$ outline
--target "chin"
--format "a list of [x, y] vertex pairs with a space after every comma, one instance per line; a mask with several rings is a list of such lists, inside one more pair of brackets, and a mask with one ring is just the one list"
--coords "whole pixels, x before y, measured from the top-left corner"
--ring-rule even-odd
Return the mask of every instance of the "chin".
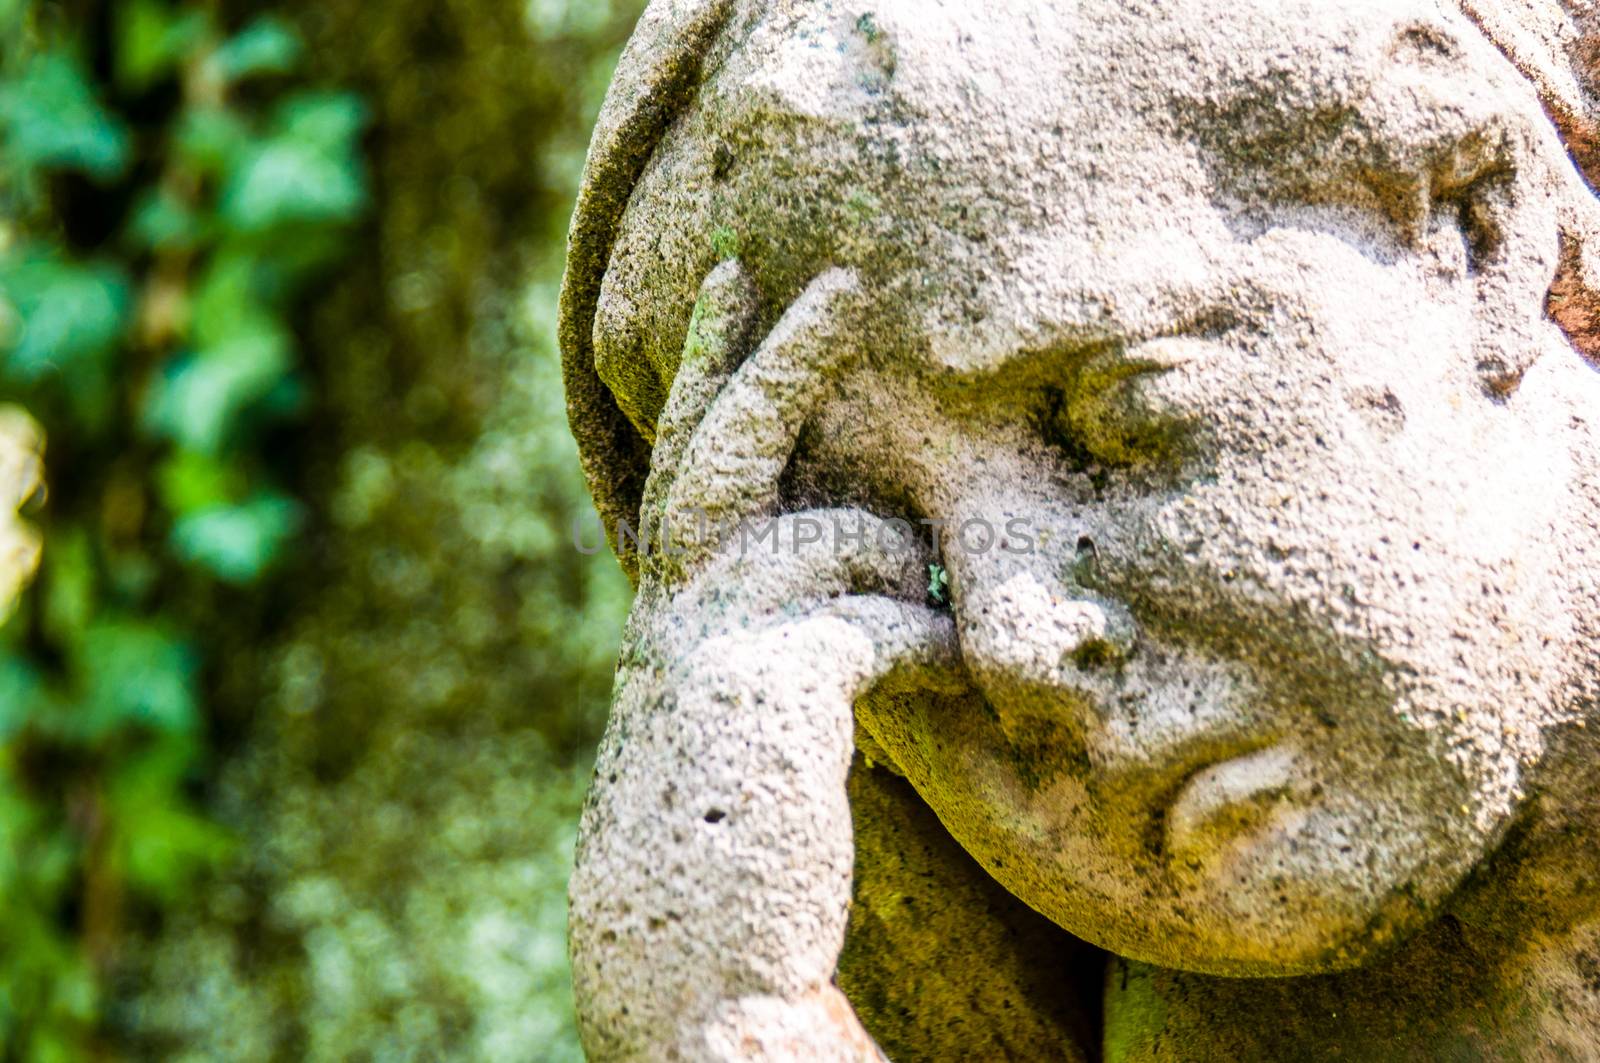
[[[1203, 892], [1179, 902], [1168, 916], [1167, 936], [1156, 926], [1115, 952], [1160, 966], [1228, 977], [1282, 977], [1331, 973], [1367, 965], [1388, 952], [1426, 925], [1429, 917], [1398, 889], [1385, 902], [1369, 907], [1351, 906], [1335, 885], [1323, 893], [1316, 883], [1299, 883], [1289, 893], [1265, 884], [1261, 888], [1232, 891], [1224, 904]], [[1225, 917], [1191, 918], [1190, 912], [1224, 908]]]
[[[1099, 911], [1076, 909], [1057, 920], [1070, 931], [1113, 953], [1158, 966], [1229, 977], [1280, 977], [1329, 973], [1369, 965], [1400, 945], [1436, 918], [1479, 854], [1469, 851], [1442, 852], [1423, 845], [1385, 847], [1374, 843], [1375, 834], [1355, 835], [1356, 822], [1324, 807], [1294, 807], [1242, 837], [1235, 837], [1196, 866], [1146, 865], [1098, 895], [1121, 899], [1099, 905]], [[1383, 819], [1389, 831], [1416, 841], [1428, 824], [1397, 822], [1380, 806], [1370, 809], [1367, 825]], [[1057, 897], [1084, 896], [1103, 881], [1057, 892]]]
[[1384, 955], [1425, 925], [1427, 919], [1402, 899], [1363, 911], [1338, 902], [1318, 907], [1316, 897], [1302, 894], [1291, 915], [1285, 914], [1280, 892], [1263, 890], [1231, 895], [1226, 908], [1242, 914], [1216, 919], [1217, 898], [1201, 891], [1178, 898], [1163, 911], [1142, 913], [1136, 925], [1117, 925], [1117, 914], [1107, 912], [1100, 919], [1070, 920], [1065, 929], [1115, 954], [1160, 967], [1226, 977], [1284, 977], [1331, 973], [1363, 966]]

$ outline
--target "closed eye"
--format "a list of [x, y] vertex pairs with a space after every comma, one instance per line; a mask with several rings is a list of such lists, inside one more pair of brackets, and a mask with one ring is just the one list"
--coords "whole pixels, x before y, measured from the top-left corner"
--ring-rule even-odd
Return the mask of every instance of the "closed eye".
[[1088, 360], [1074, 372], [1055, 400], [1048, 426], [1048, 435], [1072, 457], [1113, 467], [1176, 468], [1188, 452], [1199, 415], [1183, 397], [1185, 376], [1200, 371], [1216, 340], [1192, 336], [1166, 336]]

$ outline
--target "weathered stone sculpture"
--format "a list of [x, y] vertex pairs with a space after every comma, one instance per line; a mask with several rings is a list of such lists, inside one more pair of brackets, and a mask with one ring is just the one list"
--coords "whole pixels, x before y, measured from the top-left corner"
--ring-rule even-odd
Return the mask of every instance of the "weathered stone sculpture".
[[572, 882], [572, 948], [583, 1033], [594, 1059], [1024, 1059], [1589, 1058], [1600, 1052], [1600, 868], [1592, 721], [1600, 725], [1600, 379], [1587, 354], [1600, 336], [1591, 266], [1600, 213], [1582, 172], [1595, 142], [1589, 15], [1551, 3], [1032, 0], [831, 2], [657, 1], [643, 18], [602, 115], [573, 232], [562, 325], [570, 408], [601, 513], [638, 588]]

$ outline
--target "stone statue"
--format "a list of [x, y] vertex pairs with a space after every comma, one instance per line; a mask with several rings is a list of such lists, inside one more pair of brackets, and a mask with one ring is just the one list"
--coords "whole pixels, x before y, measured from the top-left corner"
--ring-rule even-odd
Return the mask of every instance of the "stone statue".
[[36, 532], [18, 518], [17, 511], [41, 489], [42, 464], [40, 455], [42, 443], [37, 425], [18, 408], [0, 406], [0, 623], [13, 611], [15, 597], [37, 566], [40, 554], [40, 542]]
[[1600, 142], [1600, 16], [1547, 0], [860, 0], [656, 0], [643, 17], [602, 112], [572, 233], [562, 326], [570, 413], [601, 514], [637, 589], [571, 884], [571, 942], [582, 1031], [594, 1060], [1600, 1058], [1600, 659], [1599, 208], [1584, 175]]

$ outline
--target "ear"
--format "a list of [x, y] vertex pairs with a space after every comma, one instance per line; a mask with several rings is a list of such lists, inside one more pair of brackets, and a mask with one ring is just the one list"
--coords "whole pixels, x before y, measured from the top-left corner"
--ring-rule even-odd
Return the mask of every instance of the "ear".
[[596, 124], [569, 235], [567, 267], [560, 298], [559, 332], [569, 423], [577, 440], [584, 472], [608, 537], [630, 579], [638, 581], [638, 559], [620, 548], [615, 534], [620, 521], [638, 527], [638, 511], [649, 466], [650, 447], [625, 416], [595, 370], [592, 333], [600, 289], [620, 223], [634, 187], [660, 139], [697, 90], [707, 56], [735, 9], [736, 0], [652, 0], [625, 48]]

